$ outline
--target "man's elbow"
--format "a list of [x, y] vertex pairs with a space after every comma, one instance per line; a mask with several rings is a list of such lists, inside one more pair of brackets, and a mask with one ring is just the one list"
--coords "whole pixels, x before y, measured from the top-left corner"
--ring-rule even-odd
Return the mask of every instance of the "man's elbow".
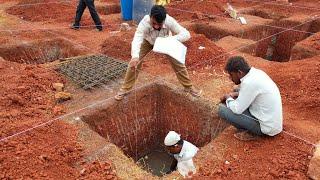
[[190, 32], [186, 30], [185, 35], [185, 41], [188, 41], [191, 37]]

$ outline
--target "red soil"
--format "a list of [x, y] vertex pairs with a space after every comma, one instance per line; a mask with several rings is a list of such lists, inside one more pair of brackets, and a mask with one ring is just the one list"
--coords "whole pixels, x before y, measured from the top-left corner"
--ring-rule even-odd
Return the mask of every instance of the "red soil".
[[[211, 41], [203, 35], [201, 34], [196, 34], [192, 33], [192, 36], [190, 40], [186, 42], [186, 45], [188, 49], [187, 51], [186, 62], [187, 67], [194, 69], [209, 66], [213, 66], [217, 68], [217, 69], [221, 69], [222, 67], [225, 63], [226, 58], [225, 51], [221, 48], [217, 46]], [[199, 49], [200, 46], [204, 47], [206, 49]]]
[[106, 39], [105, 40], [102, 44], [101, 47], [101, 53], [105, 54], [105, 55], [119, 59], [126, 61], [129, 61], [131, 58], [131, 44], [134, 34], [134, 29], [133, 31], [125, 32], [121, 32], [111, 36]]
[[303, 41], [303, 43], [307, 46], [312, 47], [318, 50], [320, 50], [320, 33], [318, 33], [314, 35], [310, 38], [310, 41]]
[[[92, 177], [92, 168], [97, 172], [103, 172], [105, 173], [93, 174], [98, 178], [115, 177], [114, 172], [109, 167], [107, 163], [97, 167], [94, 163], [93, 168], [89, 167], [89, 171], [81, 175], [75, 164], [82, 159], [82, 148], [78, 145], [77, 140], [78, 136], [76, 128], [63, 122], [59, 122], [49, 123], [49, 124], [26, 133], [22, 136], [14, 137], [9, 140], [0, 142], [1, 146], [0, 152], [0, 160], [1, 164], [0, 169], [1, 173], [0, 178], [5, 179], [29, 178], [34, 179], [46, 178], [61, 179], [73, 179], [85, 177]], [[53, 117], [64, 112], [63, 107], [55, 104], [53, 97], [53, 91], [51, 84], [55, 82], [64, 82], [64, 80], [53, 71], [39, 66], [26, 65], [5, 61], [0, 59], [0, 81], [2, 82], [0, 86], [0, 97], [1, 95], [0, 107], [1, 111], [0, 116], [0, 137], [3, 138], [11, 135], [44, 122]]]
[[204, 14], [214, 15], [218, 15], [224, 16], [223, 14], [225, 10], [223, 9], [223, 5], [227, 2], [223, 0], [216, 1], [210, 0], [196, 1], [198, 0], [188, 0], [190, 1], [185, 1], [177, 2], [170, 4], [167, 8], [168, 14], [169, 14], [176, 19], [182, 21], [190, 20], [195, 19], [200, 19], [205, 17], [206, 15]]
[[[58, 76], [58, 74], [53, 71], [36, 66], [32, 66], [9, 62], [1, 59], [0, 63], [1, 83], [0, 87], [1, 100], [0, 105], [1, 109], [0, 120], [1, 127], [0, 137], [4, 137], [18, 131], [20, 131], [37, 123], [43, 122], [48, 118], [53, 116], [54, 110], [56, 107], [53, 97], [53, 91], [51, 87], [52, 83], [57, 82], [63, 82], [63, 79]], [[8, 120], [13, 123], [7, 124]], [[24, 120], [28, 118], [28, 122]]]

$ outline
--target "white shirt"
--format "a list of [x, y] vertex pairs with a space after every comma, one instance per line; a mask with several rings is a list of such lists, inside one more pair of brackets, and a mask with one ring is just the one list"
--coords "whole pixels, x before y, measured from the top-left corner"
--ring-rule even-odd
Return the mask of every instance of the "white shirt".
[[244, 76], [241, 80], [239, 95], [237, 99], [229, 98], [226, 101], [227, 107], [232, 110], [236, 114], [242, 114], [245, 110], [249, 108], [249, 112], [255, 117], [259, 120], [260, 125], [262, 133], [273, 136], [281, 132], [283, 127], [282, 122], [283, 124], [282, 105], [281, 98], [279, 90], [277, 86], [267, 74], [261, 70], [252, 67], [247, 75]]
[[154, 43], [157, 37], [167, 37], [171, 35], [172, 33], [176, 35], [172, 36], [178, 40], [178, 41], [183, 42], [184, 42], [190, 39], [190, 34], [188, 30], [183, 27], [173, 18], [167, 14], [166, 18], [160, 31], [154, 29], [151, 24], [149, 15], [147, 15], [143, 18], [139, 24], [134, 36], [132, 43], [131, 54], [132, 58], [139, 58], [140, 49], [144, 39], [148, 41], [151, 45], [154, 45]]
[[191, 171], [193, 174], [196, 173], [196, 169], [195, 167], [192, 159], [196, 154], [199, 149], [196, 146], [189, 142], [184, 140], [184, 142], [180, 153], [179, 154], [175, 154], [174, 157], [178, 162], [177, 167], [180, 174], [185, 177], [188, 177], [188, 173]]

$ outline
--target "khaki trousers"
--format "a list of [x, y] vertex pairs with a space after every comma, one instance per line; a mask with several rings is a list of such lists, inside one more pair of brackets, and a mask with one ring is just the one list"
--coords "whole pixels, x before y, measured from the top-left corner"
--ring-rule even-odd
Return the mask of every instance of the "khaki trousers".
[[[143, 60], [144, 62], [144, 57], [152, 50], [153, 46], [147, 41], [145, 39], [141, 46], [140, 53], [139, 58], [140, 56], [140, 62], [138, 65], [136, 70], [135, 70], [130, 67], [128, 67], [125, 78], [124, 83], [122, 86], [122, 89], [126, 90], [130, 90], [134, 85], [142, 66]], [[186, 88], [191, 88], [192, 86], [191, 79], [190, 81], [189, 76], [185, 65], [180, 63], [176, 60], [175, 59], [168, 56], [172, 67], [175, 72], [178, 79], [181, 84]]]

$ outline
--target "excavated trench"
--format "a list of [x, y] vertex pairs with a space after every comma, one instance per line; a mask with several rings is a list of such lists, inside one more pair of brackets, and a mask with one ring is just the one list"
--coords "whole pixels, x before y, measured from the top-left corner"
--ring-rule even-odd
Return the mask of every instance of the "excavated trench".
[[0, 46], [0, 57], [2, 57], [6, 60], [20, 63], [31, 64], [41, 64], [51, 62], [57, 60], [61, 58], [66, 58], [86, 54], [86, 50], [80, 47], [76, 46], [69, 42], [63, 39], [58, 38], [54, 39], [35, 41], [18, 44], [6, 45]]
[[[292, 59], [291, 58], [292, 50], [295, 44], [307, 38], [313, 34], [311, 33], [319, 32], [319, 21], [317, 20], [307, 22], [300, 26], [298, 25], [303, 23], [285, 19], [280, 21], [274, 21], [266, 26], [260, 25], [254, 26], [247, 28], [234, 24], [234, 28], [228, 29], [222, 25], [217, 25], [214, 23], [196, 23], [191, 25], [191, 29], [196, 33], [203, 34], [208, 38], [215, 42], [219, 42], [222, 38], [229, 37], [234, 37], [238, 39], [242, 39], [248, 41], [253, 41], [247, 45], [235, 46], [236, 47], [242, 47], [238, 49], [238, 50], [247, 54], [249, 50], [251, 55], [263, 58], [267, 60], [282, 62], [286, 62]], [[231, 41], [230, 44], [236, 43], [237, 42]], [[291, 31], [287, 29], [294, 27]], [[224, 25], [229, 26], [226, 22]]]
[[123, 150], [124, 154], [134, 159], [144, 169], [160, 177], [169, 170], [172, 159], [164, 150], [163, 141], [166, 134], [171, 130], [173, 130], [181, 134], [183, 139], [187, 140], [199, 147], [204, 146], [218, 135], [227, 125], [225, 122], [218, 118], [213, 105], [206, 101], [198, 99], [194, 99], [164, 84], [158, 83], [152, 83], [130, 94], [126, 98], [119, 102], [113, 101], [104, 106], [87, 113], [80, 118], [85, 122], [95, 131], [109, 142], [113, 143]]

